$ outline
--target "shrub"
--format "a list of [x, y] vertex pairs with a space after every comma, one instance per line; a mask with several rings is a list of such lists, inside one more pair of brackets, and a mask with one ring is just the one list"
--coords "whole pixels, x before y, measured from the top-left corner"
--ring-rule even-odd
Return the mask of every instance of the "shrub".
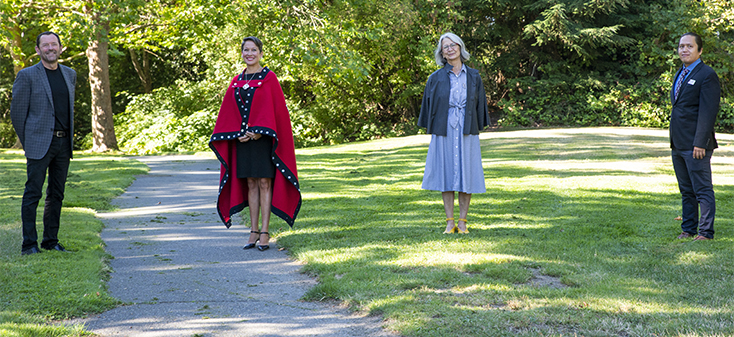
[[632, 83], [620, 81], [593, 73], [583, 78], [568, 76], [556, 76], [540, 80], [528, 77], [516, 81], [514, 90], [498, 103], [504, 115], [498, 123], [503, 126], [606, 126], [668, 127], [670, 105], [668, 96], [670, 84], [666, 79], [657, 79]]
[[116, 116], [116, 132], [121, 149], [133, 154], [147, 154], [164, 152], [203, 151], [208, 149], [207, 143], [216, 118], [218, 106], [218, 93], [221, 88], [206, 82], [194, 82], [178, 81], [175, 86], [158, 88], [150, 94], [133, 96], [124, 113]]

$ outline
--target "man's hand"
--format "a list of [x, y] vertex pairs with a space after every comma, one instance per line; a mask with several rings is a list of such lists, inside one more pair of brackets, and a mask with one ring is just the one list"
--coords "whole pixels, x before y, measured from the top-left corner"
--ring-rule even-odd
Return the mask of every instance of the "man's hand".
[[706, 153], [706, 149], [698, 147], [694, 147], [693, 152], [693, 158], [696, 159], [702, 159], [705, 157]]

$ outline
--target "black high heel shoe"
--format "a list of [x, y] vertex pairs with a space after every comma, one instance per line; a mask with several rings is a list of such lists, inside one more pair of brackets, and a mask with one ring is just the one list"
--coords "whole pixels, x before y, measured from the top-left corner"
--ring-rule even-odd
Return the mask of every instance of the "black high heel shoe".
[[[267, 245], [257, 245], [257, 249], [260, 251], [264, 251], [270, 248], [269, 244]], [[260, 232], [260, 235], [262, 235], [264, 234], [269, 236], [269, 233], [267, 232]]]
[[[259, 239], [259, 234], [258, 236], [258, 237], [254, 243], [248, 243], [242, 248], [246, 250], [248, 249], [251, 249], [256, 247], [256, 243], [257, 243]], [[253, 233], [260, 234], [260, 232], [258, 231], [250, 231], [250, 233]]]

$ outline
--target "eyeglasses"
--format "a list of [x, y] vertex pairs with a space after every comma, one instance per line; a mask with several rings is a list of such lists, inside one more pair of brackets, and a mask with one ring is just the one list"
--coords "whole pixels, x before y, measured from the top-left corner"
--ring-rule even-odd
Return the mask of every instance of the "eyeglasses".
[[451, 44], [443, 46], [442, 49], [445, 51], [447, 51], [456, 47], [457, 46], [459, 45], [455, 43], [451, 43]]

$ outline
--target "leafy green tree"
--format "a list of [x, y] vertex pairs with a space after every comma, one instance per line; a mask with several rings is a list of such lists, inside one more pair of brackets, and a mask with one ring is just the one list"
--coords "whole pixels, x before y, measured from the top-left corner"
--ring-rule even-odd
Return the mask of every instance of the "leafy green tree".
[[488, 91], [489, 101], [501, 110], [492, 114], [503, 125], [539, 126], [544, 125], [620, 125], [626, 123], [617, 103], [625, 102], [629, 97], [627, 90], [638, 82], [639, 76], [634, 75], [637, 31], [646, 19], [651, 1], [606, 0], [582, 1], [578, 0], [516, 1], [495, 0], [491, 1], [466, 1], [460, 10], [466, 17], [456, 28], [478, 49], [477, 57], [486, 65], [485, 74], [490, 81]]
[[67, 44], [71, 43], [83, 49], [87, 60], [89, 86], [91, 94], [91, 128], [93, 143], [92, 150], [99, 152], [117, 149], [117, 142], [114, 130], [114, 124], [112, 106], [112, 93], [110, 88], [109, 63], [110, 44], [114, 37], [110, 33], [111, 29], [118, 27], [136, 19], [136, 9], [145, 3], [140, 0], [70, 0], [59, 3], [49, 3], [49, 12], [44, 23], [50, 28], [67, 37]]
[[[279, 74], [287, 94], [297, 130], [298, 144], [319, 143], [339, 143], [347, 141], [371, 139], [377, 137], [416, 133], [414, 123], [426, 78], [437, 67], [433, 64], [432, 52], [434, 41], [449, 23], [421, 13], [421, 6], [430, 7], [430, 1], [392, 0], [388, 1], [366, 0], [323, 2], [297, 1], [262, 1], [257, 6], [244, 4], [247, 19], [232, 28], [238, 38], [249, 35], [257, 35], [266, 42], [266, 63]], [[448, 9], [438, 7], [433, 14], [444, 15]], [[238, 42], [232, 41], [229, 45], [238, 46]], [[231, 59], [238, 60], [238, 55], [234, 54]]]
[[[228, 21], [217, 33], [207, 40], [201, 40], [190, 49], [202, 51], [201, 55], [207, 64], [207, 79], [196, 84], [179, 82], [179, 85], [195, 86], [211, 93], [208, 105], [214, 119], [226, 83], [243, 69], [239, 49], [243, 36], [256, 35], [266, 42], [264, 63], [277, 73], [287, 93], [299, 144], [320, 143], [334, 143], [358, 139], [366, 139], [391, 132], [393, 128], [413, 124], [400, 122], [408, 120], [417, 108], [414, 89], [408, 97], [413, 100], [411, 108], [402, 110], [400, 105], [386, 106], [387, 99], [377, 94], [386, 92], [394, 97], [399, 97], [405, 90], [405, 80], [392, 74], [396, 56], [402, 57], [409, 62], [427, 64], [422, 58], [415, 58], [415, 49], [424, 55], [421, 44], [416, 48], [405, 41], [397, 43], [375, 43], [384, 35], [389, 36], [385, 21], [375, 20], [374, 11], [379, 10], [394, 10], [390, 5], [404, 2], [394, 1], [386, 5], [379, 1], [363, 1], [324, 3], [305, 1], [261, 1], [257, 3], [243, 1], [233, 3], [233, 8], [244, 15]], [[195, 115], [205, 116], [194, 109], [181, 109], [171, 113], [175, 115], [150, 125], [151, 119], [138, 119], [131, 114], [152, 110], [130, 106], [117, 126], [132, 130], [129, 126], [138, 125], [150, 130], [161, 130], [142, 138], [140, 133], [124, 132], [134, 138], [122, 140], [127, 148], [157, 144], [151, 148], [189, 148], [195, 145], [176, 143], [161, 144], [153, 139], [164, 132], [174, 132], [176, 128], [181, 128], [180, 121]], [[394, 73], [410, 78], [408, 84], [418, 77], [422, 83], [428, 75], [425, 69], [417, 72]], [[210, 129], [195, 147], [205, 149]], [[171, 105], [174, 101], [157, 95], [161, 106]], [[384, 69], [373, 67], [374, 62], [389, 66]], [[154, 102], [146, 101], [145, 106], [156, 106]], [[414, 15], [411, 8], [407, 8], [406, 15]], [[399, 15], [385, 15], [393, 20]], [[227, 10], [219, 10], [226, 17]], [[412, 38], [423, 34], [413, 33]], [[408, 45], [404, 50], [395, 49]]]
[[[144, 6], [138, 7], [137, 19], [117, 28], [112, 34], [116, 36], [115, 40], [119, 46], [128, 50], [131, 60], [144, 88], [144, 93], [150, 93], [154, 87], [154, 75], [152, 71], [153, 63], [151, 58], [156, 58], [165, 63], [184, 61], [189, 66], [194, 65], [194, 69], [189, 69], [193, 73], [200, 73], [203, 69], [196, 68], [199, 52], [190, 48], [210, 36], [217, 34], [216, 29], [232, 19], [233, 13], [228, 9], [229, 1], [178, 0], [170, 1], [154, 0], [146, 2]], [[162, 77], [162, 74], [155, 74], [155, 77]]]
[[722, 90], [722, 103], [717, 125], [720, 130], [734, 133], [734, 0], [711, 0], [701, 2], [695, 2], [690, 5], [693, 26], [692, 30], [699, 32], [704, 40], [704, 52], [701, 58], [714, 68], [719, 76]]
[[16, 136], [10, 120], [9, 109], [13, 82], [16, 74], [22, 69], [26, 67], [36, 55], [33, 48], [35, 41], [31, 41], [25, 36], [32, 36], [36, 32], [40, 33], [39, 16], [40, 18], [43, 3], [14, 0], [1, 0], [0, 5], [0, 45], [8, 57], [12, 65], [12, 73], [2, 72], [3, 77], [0, 83], [0, 146], [12, 146], [18, 148], [22, 147]]
[[[725, 92], [731, 91], [730, 56], [731, 0], [692, 1], [634, 0], [339, 0], [333, 1], [265, 0], [215, 3], [209, 7], [196, 1], [151, 3], [149, 7], [141, 7], [140, 20], [125, 26], [128, 38], [121, 46], [150, 55], [176, 55], [175, 47], [181, 47], [185, 62], [198, 61], [192, 68], [196, 78], [174, 75], [177, 92], [193, 94], [198, 100], [171, 98], [171, 88], [154, 87], [146, 98], [129, 92], [130, 106], [117, 120], [124, 148], [145, 152], [205, 149], [210, 130], [203, 126], [214, 120], [225, 84], [242, 69], [238, 48], [242, 37], [254, 34], [266, 42], [264, 63], [277, 73], [285, 90], [299, 146], [337, 143], [419, 132], [413, 126], [426, 78], [436, 68], [431, 57], [436, 37], [449, 30], [462, 36], [473, 56], [469, 64], [482, 72], [494, 120], [501, 125], [539, 126], [548, 125], [623, 125], [664, 127], [668, 124], [670, 79], [679, 65], [674, 49], [679, 36], [688, 31], [702, 31], [709, 47], [704, 55], [725, 81]], [[168, 137], [183, 132], [200, 132], [193, 137]], [[151, 73], [153, 81], [162, 77]]]
[[29, 59], [34, 54], [29, 55], [25, 54], [24, 41], [24, 33], [28, 30], [28, 26], [33, 26], [34, 22], [34, 17], [37, 16], [36, 5], [32, 2], [16, 0], [2, 0], [0, 3], [0, 33], [2, 38], [0, 45], [9, 54], [14, 66], [14, 73], [17, 74], [20, 70], [24, 68]]
[[[203, 1], [152, 2], [142, 9], [140, 17], [144, 19], [124, 28], [127, 33], [121, 43], [124, 47], [154, 56], [165, 64], [165, 73], [151, 76], [154, 82], [172, 72], [179, 76], [170, 78], [169, 86], [153, 87], [150, 93], [139, 95], [128, 95], [129, 101], [124, 113], [116, 116], [116, 127], [123, 148], [132, 153], [151, 153], [175, 151], [205, 150], [221, 99], [220, 92], [228, 80], [221, 76], [223, 68], [227, 68], [238, 59], [232, 58], [221, 64], [223, 49], [219, 44], [222, 38], [231, 40], [232, 36], [225, 26], [231, 22], [240, 9], [235, 3]], [[229, 77], [234, 72], [226, 71]]]

